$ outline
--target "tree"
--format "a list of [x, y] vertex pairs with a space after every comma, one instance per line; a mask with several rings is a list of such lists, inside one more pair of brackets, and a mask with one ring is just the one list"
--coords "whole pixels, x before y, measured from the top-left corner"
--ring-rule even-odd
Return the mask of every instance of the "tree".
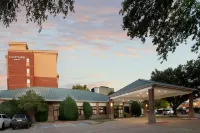
[[11, 101], [6, 101], [0, 104], [0, 113], [2, 113], [6, 114], [10, 117], [12, 118], [15, 114], [22, 113], [23, 113], [23, 109], [22, 111], [19, 107], [18, 109], [18, 102], [15, 100], [9, 100]]
[[169, 104], [166, 100], [160, 99], [159, 100], [155, 100], [155, 108], [158, 109], [162, 108], [166, 108], [170, 105]]
[[63, 18], [66, 18], [69, 11], [74, 12], [74, 0], [1, 0], [0, 3], [0, 22], [2, 22], [6, 27], [10, 27], [9, 26], [12, 22], [17, 21], [17, 13], [21, 12], [21, 8], [25, 10], [27, 23], [30, 21], [31, 21], [38, 24], [38, 26], [40, 26], [39, 32], [41, 31], [42, 27], [42, 23], [46, 21], [48, 17], [48, 15], [54, 15], [54, 17], [58, 14], [63, 14]]
[[88, 90], [87, 85], [83, 85], [83, 86], [79, 84], [75, 84], [77, 85], [73, 85], [72, 89], [83, 90], [85, 90], [89, 91], [89, 88]]
[[108, 94], [108, 96], [116, 92], [113, 91], [110, 91]]
[[76, 103], [72, 98], [68, 96], [65, 100], [60, 103], [59, 112], [59, 116], [60, 114], [59, 119], [62, 120], [77, 120], [79, 115], [78, 114], [78, 108]]
[[131, 111], [133, 115], [133, 116], [138, 117], [141, 115], [141, 107], [139, 103], [135, 101], [134, 100], [131, 104]]
[[[194, 98], [196, 98], [200, 97], [200, 90], [198, 87], [200, 84], [200, 75], [197, 73], [200, 73], [200, 59], [196, 59], [198, 60], [192, 60], [188, 61], [185, 65], [180, 65], [176, 68], [169, 68], [165, 70], [161, 71], [160, 71], [156, 69], [152, 72], [151, 76], [151, 80], [166, 83], [181, 86], [193, 88], [198, 89], [192, 93], [194, 93]], [[177, 96], [173, 97], [163, 98], [169, 103], [172, 108], [174, 112], [174, 115], [177, 115], [177, 109], [179, 106], [181, 104], [189, 99], [189, 95], [180, 95], [182, 96]]]
[[87, 102], [84, 102], [83, 105], [83, 110], [85, 118], [85, 119], [89, 119], [92, 115], [92, 109], [91, 105]]
[[18, 102], [19, 103], [18, 106], [19, 108], [24, 110], [25, 111], [33, 113], [33, 119], [35, 115], [35, 113], [40, 112], [44, 112], [48, 110], [48, 105], [45, 103], [43, 98], [37, 94], [32, 90], [28, 90], [30, 91], [27, 91], [25, 95], [20, 96]]
[[124, 0], [122, 3], [122, 8], [119, 13], [122, 15], [123, 19], [123, 26], [122, 24], [123, 30], [127, 30], [127, 34], [131, 39], [135, 38], [139, 38], [143, 42], [145, 42], [147, 37], [151, 37], [153, 45], [156, 45], [157, 47], [156, 51], [160, 57], [160, 59], [167, 60], [168, 52], [174, 52], [177, 46], [178, 46], [184, 42], [187, 43], [187, 39], [191, 37], [194, 44], [192, 44], [191, 51], [198, 52], [200, 44], [200, 27], [199, 29], [200, 23], [200, 2], [196, 0]]

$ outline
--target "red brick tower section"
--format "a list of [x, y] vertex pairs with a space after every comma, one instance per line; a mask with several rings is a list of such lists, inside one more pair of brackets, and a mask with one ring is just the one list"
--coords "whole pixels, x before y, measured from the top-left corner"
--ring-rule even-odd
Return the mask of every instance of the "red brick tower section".
[[7, 63], [7, 86], [8, 90], [25, 88], [30, 87], [48, 87], [57, 88], [58, 86], [58, 82], [57, 65], [56, 67], [58, 53], [55, 51], [34, 51], [28, 50], [27, 44], [23, 42], [15, 42], [13, 43], [9, 43], [8, 55], [6, 55]]
[[22, 88], [26, 88], [30, 86], [33, 86], [34, 65], [34, 60], [33, 53], [31, 52], [18, 52], [8, 51], [8, 55], [7, 57], [8, 63], [7, 70], [8, 68], [7, 75], [7, 79], [8, 89]]

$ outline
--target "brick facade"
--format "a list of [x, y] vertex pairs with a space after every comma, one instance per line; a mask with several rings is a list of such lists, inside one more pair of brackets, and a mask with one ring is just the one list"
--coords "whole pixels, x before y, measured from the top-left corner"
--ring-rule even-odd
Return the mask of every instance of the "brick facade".
[[47, 87], [58, 88], [58, 78], [56, 70], [57, 52], [51, 51], [34, 51], [28, 50], [26, 43], [15, 43], [13, 44], [9, 44], [10, 46], [8, 52], [6, 56], [7, 62], [7, 89], [9, 90], [21, 88], [34, 87]]
[[[34, 70], [34, 56], [32, 52], [16, 52], [8, 51], [7, 62], [8, 62], [7, 67], [7, 81], [8, 89], [22, 88], [26, 88], [27, 86], [27, 78], [31, 79], [30, 80], [30, 86], [33, 86], [34, 84], [33, 80]], [[31, 69], [30, 70], [30, 74], [31, 75], [27, 76], [27, 68]], [[27, 65], [26, 60], [27, 59], [29, 59], [29, 65]]]

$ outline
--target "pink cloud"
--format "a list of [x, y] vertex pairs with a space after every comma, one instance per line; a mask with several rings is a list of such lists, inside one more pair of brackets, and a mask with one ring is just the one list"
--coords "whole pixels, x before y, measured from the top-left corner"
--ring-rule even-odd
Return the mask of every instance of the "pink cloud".
[[75, 44], [65, 45], [61, 45], [63, 46], [52, 43], [48, 43], [45, 45], [52, 47], [56, 50], [61, 51], [65, 51], [66, 49], [66, 51], [70, 50], [74, 50], [76, 48], [77, 44], [73, 43]]
[[106, 51], [104, 50], [109, 50], [110, 48], [110, 46], [102, 44], [95, 44], [95, 45], [98, 49], [102, 50]]
[[127, 47], [126, 50], [130, 52], [136, 52], [136, 49], [135, 49], [131, 47]]
[[135, 58], [139, 57], [139, 55], [135, 53], [131, 52], [125, 53], [118, 51], [117, 50], [114, 54], [119, 57], [122, 58], [126, 57]]
[[142, 50], [140, 50], [144, 53], [148, 53], [157, 51], [156, 50], [155, 47], [145, 47], [147, 48], [142, 48]]

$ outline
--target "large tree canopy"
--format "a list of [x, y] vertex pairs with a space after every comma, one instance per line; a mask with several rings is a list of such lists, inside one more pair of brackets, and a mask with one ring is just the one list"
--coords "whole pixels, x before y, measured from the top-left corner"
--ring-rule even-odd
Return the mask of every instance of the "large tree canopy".
[[136, 37], [141, 39], [144, 43], [147, 37], [151, 37], [153, 45], [157, 46], [156, 52], [157, 50], [160, 59], [167, 60], [168, 52], [174, 52], [177, 46], [178, 46], [182, 43], [187, 43], [187, 40], [190, 36], [194, 43], [191, 49], [193, 52], [197, 52], [200, 45], [200, 2], [196, 0], [125, 0], [122, 3], [122, 8], [119, 13], [123, 16], [123, 24], [122, 26], [124, 30], [127, 30], [127, 34], [131, 39]]
[[[194, 91], [194, 98], [199, 98], [200, 96], [200, 88], [199, 90], [200, 82], [200, 59], [197, 60], [193, 60], [189, 61], [184, 65], [180, 65], [176, 68], [169, 68], [165, 70], [161, 71], [157, 70], [153, 71], [151, 75], [151, 80], [166, 83], [182, 86], [187, 87], [194, 88], [198, 90]], [[190, 95], [181, 95], [183, 96], [178, 96], [165, 98], [165, 100], [169, 102], [170, 105], [174, 111], [175, 116], [176, 115], [176, 111], [179, 105], [188, 100], [189, 96]]]
[[74, 12], [74, 0], [0, 0], [0, 22], [2, 22], [7, 28], [13, 21], [17, 21], [17, 13], [21, 11], [21, 9], [25, 9], [27, 22], [31, 21], [38, 24], [40, 26], [40, 30], [38, 31], [41, 31], [42, 27], [42, 22], [46, 21], [48, 17], [48, 14], [56, 16], [56, 15], [60, 13], [64, 15], [63, 16], [65, 19], [69, 11]]

